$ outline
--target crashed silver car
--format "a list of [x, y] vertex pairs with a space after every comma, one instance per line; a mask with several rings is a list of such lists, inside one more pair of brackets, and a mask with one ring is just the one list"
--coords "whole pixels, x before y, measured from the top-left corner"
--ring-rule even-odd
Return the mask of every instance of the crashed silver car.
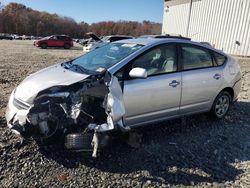
[[[14, 132], [21, 134], [24, 138], [44, 140], [59, 134], [64, 137], [66, 149], [82, 149], [94, 147], [94, 157], [96, 154], [97, 148], [106, 142], [107, 135], [111, 132], [118, 131], [129, 131], [131, 128], [169, 119], [192, 114], [210, 111], [213, 116], [219, 119], [226, 115], [232, 102], [236, 100], [241, 88], [241, 74], [239, 66], [236, 60], [220, 51], [214, 49], [209, 46], [179, 38], [169, 38], [162, 39], [149, 38], [145, 39], [139, 39], [123, 40], [108, 44], [71, 61], [49, 67], [27, 77], [11, 94], [7, 108], [6, 117], [8, 125]], [[86, 141], [86, 135], [91, 135], [91, 142]]]

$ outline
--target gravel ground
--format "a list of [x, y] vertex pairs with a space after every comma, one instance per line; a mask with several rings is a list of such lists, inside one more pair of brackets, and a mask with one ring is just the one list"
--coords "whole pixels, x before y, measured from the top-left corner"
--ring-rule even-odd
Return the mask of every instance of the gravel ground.
[[250, 87], [250, 60], [240, 59], [243, 76], [243, 83], [238, 102], [234, 104], [225, 119], [220, 121], [212, 121], [206, 114], [188, 117], [184, 124], [180, 119], [169, 121], [136, 130], [142, 137], [142, 142], [139, 148], [132, 148], [121, 139], [114, 139], [110, 147], [102, 151], [97, 159], [91, 158], [89, 154], [83, 153], [70, 153], [58, 148], [40, 148], [34, 143], [26, 143], [9, 131], [4, 118], [5, 107], [9, 96], [14, 87], [28, 75], [40, 69], [59, 62], [79, 56], [82, 52], [79, 46], [70, 50], [58, 49], [50, 49], [44, 50], [33, 47], [31, 41], [0, 41], [0, 167], [0, 187], [161, 187], [184, 187], [188, 186], [205, 187], [250, 187]]

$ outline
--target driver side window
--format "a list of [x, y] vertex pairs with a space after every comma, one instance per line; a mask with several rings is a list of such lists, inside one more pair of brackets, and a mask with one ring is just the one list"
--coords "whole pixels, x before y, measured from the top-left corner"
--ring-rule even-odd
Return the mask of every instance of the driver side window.
[[174, 45], [163, 45], [152, 49], [134, 60], [132, 63], [132, 68], [134, 68], [138, 67], [146, 69], [148, 76], [156, 75], [160, 74], [173, 72], [177, 71], [177, 61], [176, 46]]

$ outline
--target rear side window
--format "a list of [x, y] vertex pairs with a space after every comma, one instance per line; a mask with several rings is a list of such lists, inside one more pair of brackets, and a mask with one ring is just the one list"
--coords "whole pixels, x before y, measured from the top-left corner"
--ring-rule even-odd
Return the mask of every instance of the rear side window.
[[218, 53], [214, 52], [214, 56], [216, 61], [215, 64], [216, 65], [218, 66], [223, 65], [226, 60], [226, 57], [225, 56]]
[[58, 36], [58, 40], [65, 40], [67, 38], [63, 36]]
[[184, 45], [180, 48], [182, 48], [183, 69], [186, 70], [202, 68], [211, 67], [213, 66], [213, 62], [212, 57], [209, 51], [208, 50], [193, 46], [185, 45]]

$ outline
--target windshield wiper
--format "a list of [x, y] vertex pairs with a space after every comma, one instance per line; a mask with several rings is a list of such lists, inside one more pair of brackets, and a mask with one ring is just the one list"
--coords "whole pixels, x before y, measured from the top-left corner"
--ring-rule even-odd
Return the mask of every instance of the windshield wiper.
[[72, 59], [71, 61], [65, 62], [60, 65], [67, 69], [69, 69], [70, 68], [72, 64]]
[[67, 61], [69, 62], [62, 63], [62, 66], [67, 69], [70, 69], [74, 67], [75, 69], [75, 71], [79, 71], [85, 73], [89, 71], [85, 69], [81, 66], [76, 64], [72, 64], [72, 61]]
[[77, 64], [72, 64], [71, 62], [70, 66], [71, 64], [70, 68], [73, 68], [73, 66], [76, 70], [77, 72], [77, 70], [82, 72], [85, 73], [90, 72], [81, 66]]
[[74, 61], [72, 60], [61, 64], [65, 69], [69, 69], [74, 68], [75, 71], [83, 73], [92, 74], [99, 74], [99, 73], [98, 71], [94, 71], [86, 69], [80, 65], [71, 63]]

